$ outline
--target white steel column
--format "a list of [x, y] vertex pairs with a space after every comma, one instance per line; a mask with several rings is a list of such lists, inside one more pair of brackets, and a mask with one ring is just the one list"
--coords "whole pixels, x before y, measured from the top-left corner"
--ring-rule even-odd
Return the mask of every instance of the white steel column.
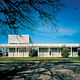
[[38, 57], [40, 57], [39, 54], [39, 46], [38, 49]]
[[48, 56], [51, 57], [52, 56], [51, 51], [49, 46], [48, 50], [48, 54], [47, 58]]
[[[25, 57], [28, 57], [29, 55], [29, 51], [27, 51], [27, 47], [25, 47], [26, 51], [25, 52]], [[27, 54], [27, 52], [28, 52], [28, 53]]]
[[60, 47], [60, 58], [61, 56], [61, 45]]
[[8, 49], [8, 58], [9, 56], [9, 47]]
[[78, 55], [78, 47], [77, 49], [77, 57]]
[[15, 47], [15, 49], [14, 56], [17, 57], [18, 55], [17, 51], [17, 47]]

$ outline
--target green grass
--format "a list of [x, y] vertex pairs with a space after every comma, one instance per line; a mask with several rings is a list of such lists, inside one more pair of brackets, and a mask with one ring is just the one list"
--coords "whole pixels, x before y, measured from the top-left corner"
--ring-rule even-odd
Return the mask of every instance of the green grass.
[[[63, 63], [63, 61], [76, 62], [80, 62], [80, 57], [70, 57], [66, 58], [60, 57], [0, 57], [0, 63], [13, 64], [18, 63], [16, 64], [21, 64], [25, 63], [25, 64], [29, 62], [30, 64], [30, 62], [33, 63], [60, 63], [62, 61]], [[41, 62], [41, 60], [42, 60], [42, 61]]]
[[77, 61], [80, 62], [80, 57], [70, 57], [66, 58], [73, 62]]
[[43, 60], [47, 60], [60, 61], [65, 60], [76, 61], [80, 61], [80, 57], [70, 57], [66, 58], [58, 57], [0, 57], [0, 61], [32, 61]]
[[67, 58], [63, 58], [55, 57], [0, 57], [0, 61], [32, 61], [36, 60], [34, 61], [39, 60], [69, 60]]

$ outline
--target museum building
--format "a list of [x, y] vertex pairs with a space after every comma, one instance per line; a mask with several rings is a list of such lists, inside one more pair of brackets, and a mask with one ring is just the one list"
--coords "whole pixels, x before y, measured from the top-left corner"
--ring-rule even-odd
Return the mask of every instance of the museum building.
[[13, 57], [29, 57], [30, 50], [36, 50], [37, 52], [37, 57], [61, 57], [61, 48], [64, 47], [68, 47], [70, 50], [69, 54], [70, 53], [69, 57], [77, 57], [78, 55], [78, 51], [80, 48], [80, 44], [34, 44], [31, 39], [29, 35], [8, 35], [8, 44], [0, 44], [0, 52], [1, 50], [0, 55], [2, 52], [2, 56]]

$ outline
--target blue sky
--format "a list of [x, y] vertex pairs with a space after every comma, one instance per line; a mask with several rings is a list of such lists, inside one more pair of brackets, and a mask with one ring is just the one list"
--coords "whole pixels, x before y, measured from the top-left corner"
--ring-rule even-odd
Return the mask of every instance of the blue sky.
[[[47, 25], [45, 26], [39, 24], [41, 23], [35, 25], [38, 26], [36, 30], [37, 31], [27, 31], [29, 32], [23, 31], [25, 32], [21, 31], [21, 34], [26, 34], [30, 35], [30, 36], [34, 43], [54, 43], [52, 44], [57, 43], [80, 43], [80, 10], [79, 6], [80, 8], [80, 4], [79, 0], [72, 0], [68, 1], [70, 0], [65, 0], [65, 2], [66, 8], [63, 8], [57, 15], [56, 17], [57, 19], [58, 28], [57, 26], [57, 33], [54, 27], [48, 27]], [[0, 39], [0, 43], [7, 43], [8, 41], [7, 39], [9, 38], [6, 36], [0, 35], [1, 36]], [[50, 24], [49, 26], [51, 26]]]

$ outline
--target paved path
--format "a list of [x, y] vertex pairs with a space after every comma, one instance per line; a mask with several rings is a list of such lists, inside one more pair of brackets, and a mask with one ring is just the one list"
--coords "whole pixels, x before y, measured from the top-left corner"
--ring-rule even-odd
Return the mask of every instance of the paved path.
[[80, 80], [80, 64], [78, 63], [75, 64], [71, 63], [58, 63], [46, 64], [38, 63], [40, 64], [36, 63], [38, 64], [32, 63], [28, 63], [26, 64], [0, 64], [0, 80]]

